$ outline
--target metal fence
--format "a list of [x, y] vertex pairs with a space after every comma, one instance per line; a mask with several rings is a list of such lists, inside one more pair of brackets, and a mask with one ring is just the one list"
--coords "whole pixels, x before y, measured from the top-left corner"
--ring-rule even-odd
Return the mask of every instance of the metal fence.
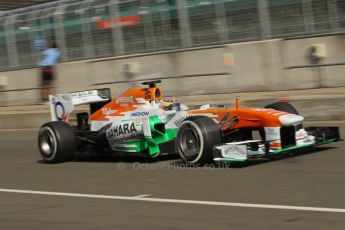
[[48, 41], [54, 39], [62, 52], [62, 61], [89, 59], [174, 49], [255, 40], [341, 31], [345, 30], [345, 0], [86, 0], [82, 1], [65, 0], [12, 11], [0, 17], [0, 70], [35, 66], [40, 53], [36, 46], [40, 37]]

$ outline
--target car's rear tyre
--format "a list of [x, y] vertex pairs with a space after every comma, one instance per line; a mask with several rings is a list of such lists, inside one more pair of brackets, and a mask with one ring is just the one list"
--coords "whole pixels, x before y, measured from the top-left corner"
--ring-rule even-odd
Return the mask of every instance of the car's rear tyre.
[[214, 146], [221, 143], [221, 134], [220, 130], [216, 124], [211, 118], [202, 116], [193, 116], [184, 120], [180, 126], [178, 130], [176, 140], [179, 153], [181, 157], [185, 162], [193, 164], [198, 164], [202, 165], [213, 161], [213, 157], [212, 151]]
[[41, 127], [39, 131], [38, 142], [40, 152], [44, 162], [49, 163], [59, 163], [69, 161], [73, 158], [76, 148], [76, 139], [75, 135], [74, 130], [70, 125], [62, 121], [52, 121], [54, 122], [49, 122], [45, 124]]
[[271, 104], [270, 104], [266, 106], [265, 107], [265, 108], [269, 108], [285, 112], [297, 115], [299, 115], [299, 114], [296, 108], [289, 103], [287, 102], [276, 102]]

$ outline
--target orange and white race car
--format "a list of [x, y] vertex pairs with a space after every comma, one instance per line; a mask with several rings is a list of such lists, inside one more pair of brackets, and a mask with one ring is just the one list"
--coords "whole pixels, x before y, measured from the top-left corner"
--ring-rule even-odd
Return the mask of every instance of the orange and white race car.
[[[114, 99], [111, 98], [109, 89], [101, 89], [54, 95], [50, 95], [51, 121], [45, 124], [39, 129], [39, 148], [44, 161], [51, 163], [63, 162], [73, 159], [76, 153], [97, 154], [124, 154], [136, 156], [155, 157], [162, 153], [178, 153], [185, 162], [195, 164], [204, 164], [212, 161], [225, 162], [241, 162], [251, 159], [264, 158], [295, 150], [340, 140], [339, 128], [335, 127], [302, 127], [304, 117], [300, 116], [294, 107], [285, 102], [277, 102], [269, 105], [264, 108], [248, 107], [241, 107], [237, 98], [235, 108], [202, 106], [198, 109], [190, 109], [186, 106], [178, 103], [174, 97], [164, 97], [161, 89], [155, 85], [161, 81], [151, 81], [142, 83], [148, 87], [140, 88], [130, 88]], [[76, 105], [90, 104], [89, 112], [76, 113], [77, 125], [72, 126], [67, 122]]]

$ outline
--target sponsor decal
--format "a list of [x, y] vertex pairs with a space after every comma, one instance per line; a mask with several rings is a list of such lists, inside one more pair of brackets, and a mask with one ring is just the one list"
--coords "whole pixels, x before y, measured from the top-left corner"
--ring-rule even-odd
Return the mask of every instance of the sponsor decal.
[[107, 135], [108, 139], [113, 139], [120, 136], [124, 136], [130, 134], [137, 133], [137, 130], [134, 123], [125, 123], [120, 125], [114, 126], [113, 126], [107, 131]]
[[240, 159], [242, 160], [247, 159], [247, 146], [245, 145], [227, 145], [219, 147], [222, 151], [222, 157], [236, 159]]
[[117, 103], [135, 103], [133, 101], [133, 97], [131, 96], [129, 97], [118, 97], [117, 99]]
[[295, 135], [296, 140], [300, 140], [305, 138], [309, 135], [308, 134], [304, 129], [301, 129], [297, 131]]
[[112, 110], [111, 108], [102, 108], [102, 112], [104, 115], [108, 115], [112, 114], [116, 112], [116, 110]]
[[66, 121], [67, 119], [67, 115], [65, 113], [65, 109], [62, 103], [60, 102], [56, 102], [54, 103], [53, 101], [54, 105], [55, 115], [57, 119], [57, 120], [62, 121]]
[[87, 91], [77, 92], [71, 93], [72, 97], [84, 97], [98, 95], [98, 94], [97, 90], [91, 90]]
[[225, 152], [225, 153], [230, 155], [233, 154], [237, 154], [244, 155], [246, 154], [246, 150], [241, 146], [242, 147], [234, 145], [232, 146], [230, 145], [226, 151]]
[[141, 111], [143, 112], [135, 112], [131, 113], [131, 117], [142, 116], [149, 116], [149, 112], [145, 111]]
[[139, 136], [135, 134], [130, 135], [132, 136], [122, 138], [116, 141], [116, 143], [121, 143], [129, 141], [134, 141], [132, 140], [138, 139]]
[[110, 139], [109, 142], [110, 146], [114, 146], [112, 147], [114, 148], [118, 147], [115, 145], [120, 144], [125, 143], [125, 142], [137, 140], [139, 137], [139, 135], [135, 134], [130, 135], [132, 136], [125, 137], [118, 139]]
[[174, 121], [174, 125], [177, 127], [179, 127], [183, 121], [184, 121], [186, 117], [182, 117]]
[[266, 139], [267, 141], [271, 141], [280, 140], [280, 127], [264, 127]]
[[97, 21], [96, 29], [108, 29], [116, 27], [125, 27], [139, 25], [141, 22], [140, 16], [138, 15], [127, 15], [129, 16], [124, 16], [119, 18], [103, 19]]
[[179, 127], [184, 120], [190, 116], [185, 112], [181, 112], [183, 111], [175, 113], [174, 114], [170, 114], [170, 115], [166, 117], [165, 124], [166, 124], [166, 128], [175, 128]]
[[268, 127], [265, 129], [267, 134], [270, 135], [275, 135], [277, 133], [275, 128], [270, 128]]
[[252, 108], [252, 110], [256, 111], [260, 111], [264, 112], [273, 111], [273, 109], [267, 108]]

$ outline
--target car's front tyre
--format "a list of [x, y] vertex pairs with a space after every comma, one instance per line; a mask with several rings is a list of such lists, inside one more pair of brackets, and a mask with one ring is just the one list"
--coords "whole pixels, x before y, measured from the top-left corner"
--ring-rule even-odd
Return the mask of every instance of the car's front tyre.
[[296, 108], [289, 103], [287, 102], [277, 102], [270, 104], [264, 107], [267, 108], [268, 108], [281, 111], [297, 115], [299, 115], [299, 114]]
[[192, 116], [183, 121], [178, 130], [176, 140], [179, 153], [181, 157], [185, 162], [193, 164], [198, 164], [202, 165], [213, 161], [213, 147], [221, 143], [221, 134], [220, 130], [216, 124], [211, 118], [202, 116]]

